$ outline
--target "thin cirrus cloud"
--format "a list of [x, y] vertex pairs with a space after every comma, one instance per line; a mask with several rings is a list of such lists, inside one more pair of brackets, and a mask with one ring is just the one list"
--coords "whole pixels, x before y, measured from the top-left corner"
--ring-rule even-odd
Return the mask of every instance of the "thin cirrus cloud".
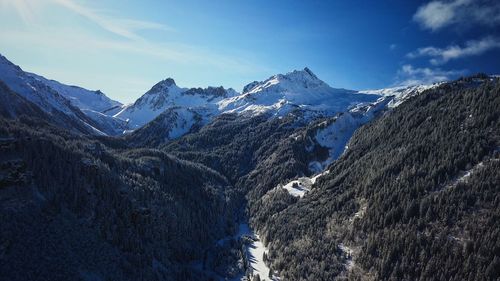
[[413, 20], [419, 23], [423, 28], [435, 31], [442, 29], [442, 28], [454, 25], [467, 26], [475, 25], [490, 26], [496, 26], [500, 24], [500, 1], [496, 0], [453, 0], [451, 1], [432, 1], [419, 7], [417, 11], [413, 16]]
[[168, 31], [173, 31], [174, 29], [165, 25], [153, 22], [143, 21], [128, 19], [118, 19], [104, 15], [104, 14], [97, 11], [81, 5], [71, 0], [51, 0], [51, 1], [64, 7], [84, 17], [100, 26], [102, 28], [110, 32], [123, 37], [134, 40], [138, 40], [142, 39], [137, 33], [137, 31], [149, 29], [152, 29]]
[[430, 57], [430, 63], [434, 65], [439, 65], [444, 64], [451, 60], [456, 59], [472, 56], [477, 56], [482, 54], [488, 51], [493, 49], [500, 48], [500, 39], [493, 37], [486, 37], [480, 40], [473, 40], [469, 41], [463, 46], [455, 45], [451, 45], [445, 48], [428, 47], [420, 48], [415, 51], [408, 53], [407, 58]]
[[397, 81], [395, 85], [400, 86], [409, 86], [426, 84], [430, 84], [444, 81], [448, 81], [453, 78], [457, 76], [462, 75], [467, 72], [464, 70], [444, 70], [437, 68], [419, 68], [409, 64], [405, 64], [398, 71]]
[[[210, 67], [242, 73], [251, 73], [259, 71], [268, 70], [265, 66], [240, 56], [236, 57], [231, 55], [218, 53], [200, 46], [195, 46], [170, 40], [170, 42], [152, 41], [141, 36], [141, 31], [148, 30], [156, 30], [175, 33], [175, 29], [169, 26], [155, 22], [119, 17], [109, 14], [104, 11], [80, 4], [82, 2], [71, 0], [0, 0], [0, 6], [13, 9], [26, 24], [30, 25], [28, 30], [14, 30], [0, 28], [0, 34], [6, 41], [25, 42], [30, 45], [45, 46], [50, 49], [54, 49], [92, 51], [117, 51], [135, 55], [139, 54], [153, 58], [178, 64], [185, 64]], [[78, 35], [73, 33], [69, 27], [61, 26], [45, 26], [42, 20], [44, 16], [42, 6], [55, 5], [80, 16], [116, 37], [102, 36], [96, 34], [89, 29], [85, 30], [83, 26], [74, 26], [79, 29]], [[31, 28], [36, 28], [37, 32], [32, 32]]]

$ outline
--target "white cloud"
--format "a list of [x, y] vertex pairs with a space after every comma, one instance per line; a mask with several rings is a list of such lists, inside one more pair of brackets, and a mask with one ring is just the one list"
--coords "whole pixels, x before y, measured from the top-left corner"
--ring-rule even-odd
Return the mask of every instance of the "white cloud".
[[398, 72], [397, 82], [396, 85], [399, 86], [407, 86], [425, 84], [430, 84], [444, 81], [448, 81], [466, 73], [466, 71], [462, 70], [444, 70], [437, 68], [433, 69], [429, 68], [416, 68], [411, 65], [403, 65]]
[[446, 63], [450, 60], [457, 59], [470, 56], [475, 56], [480, 55], [492, 49], [500, 48], [500, 39], [492, 37], [486, 37], [480, 40], [473, 40], [466, 42], [465, 46], [451, 45], [445, 48], [428, 47], [420, 48], [415, 51], [407, 54], [407, 58], [430, 57], [430, 62], [434, 65], [438, 65]]
[[172, 28], [161, 24], [152, 22], [135, 20], [114, 18], [96, 10], [83, 6], [72, 0], [51, 0], [52, 2], [60, 5], [84, 17], [100, 26], [102, 28], [117, 35], [130, 39], [137, 40], [142, 39], [137, 33], [137, 31], [148, 29], [153, 29], [169, 31], [173, 30]]
[[39, 7], [40, 3], [39, 1], [23, 0], [0, 0], [0, 6], [2, 10], [8, 10], [13, 9], [18, 16], [20, 17], [25, 24], [31, 24], [35, 21], [35, 17], [36, 11]]
[[[82, 5], [80, 1], [70, 0], [0, 0], [0, 7], [5, 7], [18, 14], [23, 21], [28, 20], [33, 23], [28, 27], [14, 30], [0, 27], [0, 37], [5, 43], [12, 42], [22, 43], [27, 46], [43, 46], [52, 51], [59, 50], [63, 52], [70, 50], [76, 52], [105, 52], [109, 53], [120, 52], [126, 54], [147, 56], [158, 60], [193, 66], [208, 66], [241, 73], [251, 73], [259, 71], [268, 71], [266, 67], [251, 60], [238, 56], [215, 52], [202, 47], [170, 41], [166, 42], [146, 39], [140, 36], [140, 30], [152, 30], [174, 31], [171, 27], [158, 23], [134, 19], [118, 17], [105, 12]], [[43, 13], [42, 5], [52, 9], [51, 5], [56, 5], [84, 18], [103, 29], [117, 36], [103, 36], [97, 33], [83, 25], [59, 26], [50, 26], [45, 24], [43, 18], [49, 16]], [[35, 17], [35, 13], [40, 15]]]
[[435, 31], [451, 25], [469, 26], [473, 25], [496, 26], [500, 24], [500, 1], [496, 0], [454, 0], [450, 1], [432, 1], [419, 7], [417, 11], [413, 16], [413, 20], [419, 23], [423, 28]]

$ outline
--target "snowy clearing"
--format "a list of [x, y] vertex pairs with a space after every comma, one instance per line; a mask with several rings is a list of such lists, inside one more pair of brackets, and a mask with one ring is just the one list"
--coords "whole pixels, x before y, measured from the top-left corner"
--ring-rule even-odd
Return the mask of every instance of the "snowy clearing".
[[[245, 236], [251, 238], [252, 242], [245, 245], [247, 252], [247, 258], [252, 272], [252, 276], [259, 274], [261, 280], [275, 281], [280, 279], [277, 277], [273, 276], [271, 280], [269, 277], [270, 268], [265, 264], [263, 257], [264, 253], [268, 254], [268, 250], [260, 240], [259, 235], [254, 232], [247, 223], [242, 223], [239, 227], [239, 231], [236, 237], [240, 238]], [[235, 280], [246, 280], [246, 276], [242, 276]]]
[[476, 172], [484, 166], [484, 162], [480, 162], [468, 170], [460, 172], [458, 176], [450, 182], [443, 187], [434, 191], [431, 192], [431, 194], [435, 193], [444, 192], [454, 188], [455, 187], [460, 183], [466, 183], [470, 177], [470, 176]]
[[340, 245], [339, 243], [339, 247], [346, 257], [346, 264], [345, 264], [347, 271], [350, 271], [354, 266], [353, 253], [353, 249], [341, 243]]
[[282, 188], [286, 189], [289, 193], [289, 194], [293, 196], [302, 198], [306, 193], [310, 191], [313, 184], [315, 184], [316, 180], [320, 177], [328, 173], [328, 169], [327, 171], [317, 174], [312, 177], [302, 177], [295, 180], [293, 180], [282, 186]]

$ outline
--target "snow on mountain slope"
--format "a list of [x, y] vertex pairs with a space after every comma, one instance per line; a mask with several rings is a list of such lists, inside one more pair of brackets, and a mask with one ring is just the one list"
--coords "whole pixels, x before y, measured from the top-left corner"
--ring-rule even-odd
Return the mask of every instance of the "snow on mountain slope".
[[7, 85], [0, 81], [0, 116], [7, 118], [16, 118], [22, 115], [27, 115], [31, 117], [35, 117], [43, 119], [50, 119], [45, 112], [41, 110], [38, 106], [32, 103], [20, 95], [10, 90]]
[[[114, 116], [120, 119], [127, 120], [131, 129], [137, 129], [143, 126], [167, 110], [177, 111], [182, 110], [175, 122], [200, 126], [207, 123], [215, 116], [226, 113], [234, 113], [249, 116], [264, 114], [271, 116], [283, 116], [295, 110], [301, 111], [305, 120], [313, 120], [320, 117], [332, 117], [340, 113], [376, 103], [380, 103], [380, 97], [389, 94], [382, 91], [360, 92], [350, 90], [333, 88], [321, 80], [308, 67], [302, 70], [290, 72], [286, 74], [277, 74], [264, 81], [255, 81], [245, 86], [242, 95], [231, 89], [209, 87], [205, 89], [197, 88], [188, 89], [178, 87], [173, 79], [169, 78], [159, 82], [133, 104], [126, 106]], [[160, 124], [164, 124], [171, 119], [170, 113], [160, 118], [161, 122], [157, 120], [154, 126], [150, 126], [148, 133], [142, 132], [151, 138], [153, 132], [160, 133], [163, 139], [166, 135], [169, 140], [177, 134], [168, 135], [174, 128], [169, 125], [165, 127], [166, 131], [161, 132]], [[350, 117], [349, 121], [355, 125], [346, 125], [349, 129], [345, 128], [341, 130], [352, 132], [361, 124], [370, 119], [366, 116], [360, 118], [358, 113], [353, 111], [338, 120], [342, 120]], [[396, 99], [407, 92], [392, 90], [386, 100]], [[349, 138], [338, 139], [339, 143], [345, 144]], [[196, 121], [185, 119], [195, 116], [200, 120]], [[189, 132], [188, 128], [182, 127], [179, 132]], [[332, 157], [337, 157], [341, 154], [337, 150]], [[196, 112], [196, 114], [182, 114], [186, 112]]]
[[[309, 163], [309, 169], [314, 175], [309, 177], [304, 176], [291, 180], [283, 184], [278, 184], [276, 188], [282, 188], [288, 191], [290, 195], [301, 198], [311, 191], [312, 188], [318, 178], [328, 173], [327, 167], [334, 161], [340, 157], [348, 148], [347, 144], [356, 130], [364, 124], [374, 119], [392, 101], [392, 97], [380, 97], [376, 102], [372, 103], [360, 104], [346, 112], [343, 112], [318, 123], [311, 128], [312, 134], [307, 134], [308, 145], [304, 149], [311, 154], [318, 146], [327, 149], [328, 155], [326, 158], [313, 161]], [[299, 135], [293, 135], [292, 138], [299, 138]]]
[[290, 181], [284, 185], [280, 184], [276, 187], [278, 188], [282, 188], [288, 191], [289, 194], [295, 197], [299, 197], [300, 198], [305, 197], [306, 193], [310, 191], [312, 186], [316, 183], [317, 179], [329, 173], [329, 172], [330, 171], [326, 170], [324, 172], [318, 173], [313, 176], [309, 177], [302, 177]]
[[103, 113], [88, 109], [83, 109], [82, 112], [99, 125], [100, 128], [109, 135], [120, 135], [124, 133], [124, 132], [128, 130], [128, 123], [123, 120]]
[[[218, 113], [216, 103], [222, 99], [236, 95], [238, 93], [232, 89], [224, 89], [223, 87], [193, 88], [190, 89], [178, 87], [172, 78], [168, 78], [156, 84], [133, 104], [126, 106], [114, 116], [128, 121], [130, 125], [131, 129], [136, 129], [144, 125], [152, 120], [168, 109], [177, 108], [189, 109], [191, 111], [200, 111], [205, 119], [209, 119]], [[184, 121], [191, 122], [189, 119]]]
[[426, 90], [434, 88], [442, 84], [442, 83], [436, 83], [424, 85], [407, 86], [403, 86], [388, 88], [373, 90], [367, 90], [359, 91], [359, 93], [366, 94], [381, 95], [379, 96], [394, 97], [388, 105], [389, 108], [393, 108], [398, 106], [409, 98], [419, 94]]
[[340, 156], [348, 147], [346, 146], [351, 137], [354, 133], [356, 129], [376, 117], [377, 113], [384, 109], [393, 99], [382, 97], [377, 100], [376, 102], [368, 104], [360, 104], [347, 112], [341, 113], [337, 116], [321, 123], [319, 128], [315, 136], [315, 140], [317, 144], [328, 149], [329, 155], [327, 159], [321, 162], [312, 162], [309, 167], [313, 171], [317, 172], [321, 171]]
[[299, 109], [310, 112], [314, 112], [317, 115], [331, 116], [336, 113], [342, 112], [355, 105], [364, 102], [371, 102], [376, 100], [380, 96], [369, 94], [360, 94], [355, 91], [333, 88], [321, 80], [309, 69], [305, 68], [304, 70], [275, 75], [264, 81], [260, 82], [253, 82], [244, 87], [244, 92], [240, 95], [220, 101], [218, 104], [220, 112], [233, 112], [253, 115], [257, 115], [265, 113], [282, 116], [295, 109]]
[[52, 120], [48, 120], [68, 129], [80, 132], [80, 133], [97, 134], [99, 135], [104, 134], [98, 127], [94, 121], [90, 119], [76, 107], [71, 104], [68, 100], [56, 91], [41, 81], [25, 73], [19, 66], [15, 65], [5, 58], [4, 56], [0, 55], [0, 80], [4, 82], [9, 89], [31, 102], [48, 114]]
[[203, 118], [203, 111], [198, 108], [196, 109], [181, 107], [173, 107], [167, 109], [154, 119], [142, 127], [132, 132], [126, 136], [134, 145], [139, 146], [152, 145], [154, 146], [180, 137], [187, 133], [204, 125], [206, 121]]
[[[68, 129], [78, 131], [82, 133], [97, 134], [99, 135], [108, 134], [114, 135], [117, 131], [123, 131], [120, 124], [117, 128], [111, 126], [121, 122], [116, 120], [109, 120], [111, 116], [102, 115], [97, 118], [90, 107], [96, 109], [100, 109], [109, 106], [119, 106], [119, 103], [111, 100], [100, 92], [95, 92], [76, 87], [65, 85], [55, 81], [49, 80], [38, 75], [26, 72], [0, 54], [0, 80], [4, 82], [8, 88], [37, 106], [42, 110], [50, 115], [47, 116], [55, 120], [50, 120]], [[64, 96], [75, 97], [70, 100]], [[82, 106], [81, 110], [78, 106]], [[85, 114], [82, 110], [86, 110]]]
[[75, 107], [71, 106], [70, 102], [56, 91], [41, 81], [25, 73], [21, 68], [7, 60], [6, 58], [0, 55], [0, 79], [12, 90], [37, 105], [43, 110], [50, 113], [56, 110], [63, 112], [63, 113], [76, 116], [78, 113]]
[[63, 96], [70, 100], [71, 104], [83, 110], [91, 110], [99, 112], [102, 112], [111, 108], [123, 105], [119, 102], [111, 99], [99, 90], [95, 91], [88, 90], [77, 86], [71, 86], [60, 83], [58, 81], [46, 79], [47, 78], [31, 73], [26, 73], [44, 83], [56, 91]]

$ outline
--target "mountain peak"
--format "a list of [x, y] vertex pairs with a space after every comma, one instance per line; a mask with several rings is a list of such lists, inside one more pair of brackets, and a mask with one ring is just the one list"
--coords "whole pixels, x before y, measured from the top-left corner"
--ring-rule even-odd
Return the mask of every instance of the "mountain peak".
[[168, 93], [170, 88], [177, 87], [176, 83], [175, 83], [174, 79], [170, 78], [166, 78], [166, 79], [160, 81], [153, 86], [146, 94], [146, 95], [153, 94], [164, 93]]
[[282, 76], [284, 76], [290, 78], [298, 78], [312, 80], [321, 80], [307, 67], [303, 68], [305, 69], [299, 70], [294, 70]]
[[173, 78], [167, 77], [169, 78], [167, 78], [163, 80], [156, 84], [160, 84], [165, 86], [168, 87], [175, 85], [176, 85], [176, 84]]
[[18, 71], [22, 71], [22, 69], [18, 66], [13, 63], [4, 56], [1, 53], [0, 55], [0, 65], [5, 65], [3, 66], [14, 68]]
[[302, 70], [312, 77], [316, 79], [318, 79], [318, 77], [307, 67], [306, 67]]

